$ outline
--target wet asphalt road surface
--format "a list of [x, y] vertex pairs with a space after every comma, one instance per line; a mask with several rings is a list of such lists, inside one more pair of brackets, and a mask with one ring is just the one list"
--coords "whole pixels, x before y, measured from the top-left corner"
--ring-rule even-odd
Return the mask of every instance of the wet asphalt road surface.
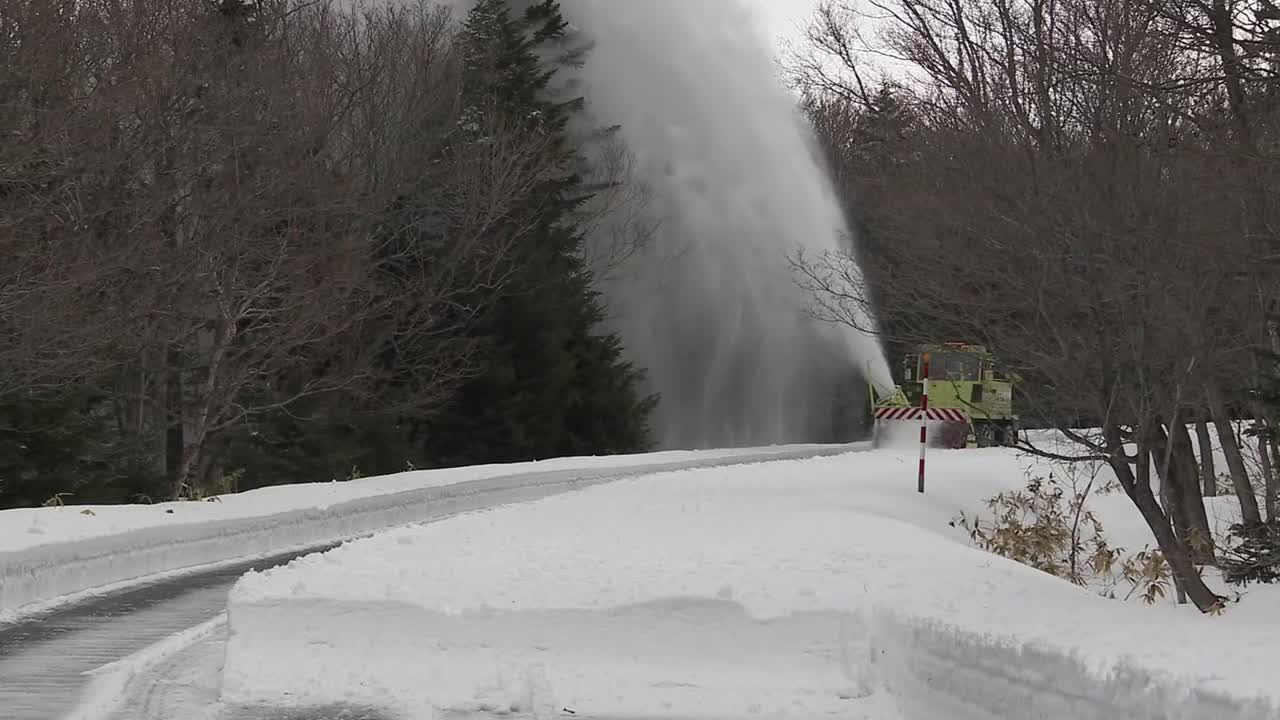
[[296, 552], [142, 586], [93, 599], [8, 626], [0, 625], [0, 716], [5, 720], [58, 720], [76, 708], [88, 671], [135, 653], [175, 633], [210, 620], [225, 610], [228, 591], [239, 577], [251, 569], [262, 569], [285, 563], [301, 555], [331, 546], [300, 553]]

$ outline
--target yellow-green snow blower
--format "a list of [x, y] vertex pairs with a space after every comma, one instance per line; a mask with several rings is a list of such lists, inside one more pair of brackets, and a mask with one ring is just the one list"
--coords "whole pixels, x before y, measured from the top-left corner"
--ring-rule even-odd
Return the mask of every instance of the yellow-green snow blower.
[[[872, 415], [874, 420], [873, 446], [881, 446], [892, 427], [890, 423], [919, 423], [926, 419], [939, 430], [929, 430], [939, 446], [958, 449], [969, 447], [1013, 446], [1017, 440], [1017, 416], [1013, 413], [1012, 390], [1017, 378], [1005, 369], [984, 346], [949, 341], [943, 344], [918, 346], [903, 358], [900, 383], [888, 397], [878, 397], [874, 387], [870, 389]], [[921, 397], [924, 393], [926, 368], [928, 372], [928, 410], [921, 411]]]

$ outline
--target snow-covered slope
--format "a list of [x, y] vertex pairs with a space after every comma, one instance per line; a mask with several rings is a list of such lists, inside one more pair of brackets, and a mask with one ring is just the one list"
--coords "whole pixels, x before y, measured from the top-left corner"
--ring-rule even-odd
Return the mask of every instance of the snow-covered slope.
[[216, 502], [185, 502], [143, 505], [57, 507], [0, 511], [0, 621], [13, 619], [91, 591], [100, 591], [169, 573], [318, 546], [417, 520], [428, 505], [437, 510], [446, 501], [463, 510], [483, 503], [474, 499], [502, 492], [511, 500], [527, 499], [642, 472], [768, 459], [845, 452], [866, 447], [812, 445], [708, 451], [681, 451], [639, 455], [558, 459], [538, 462], [414, 472], [351, 481], [281, 486], [218, 497]]
[[[1028, 464], [1009, 451], [935, 453], [929, 494], [915, 494], [912, 452], [878, 451], [840, 457], [667, 473], [393, 531], [242, 579], [231, 594], [223, 699], [230, 704], [381, 705], [409, 718], [429, 718], [437, 709], [523, 711], [542, 717], [568, 709], [583, 717], [861, 717], [885, 720], [1105, 719], [1226, 720], [1280, 718], [1280, 686], [1273, 681], [1280, 650], [1280, 627], [1234, 608], [1216, 619], [1171, 606], [1147, 607], [1107, 600], [1045, 574], [972, 548], [948, 521], [996, 491], [1018, 485]], [[1116, 504], [1111, 519], [1132, 526], [1137, 517]]]

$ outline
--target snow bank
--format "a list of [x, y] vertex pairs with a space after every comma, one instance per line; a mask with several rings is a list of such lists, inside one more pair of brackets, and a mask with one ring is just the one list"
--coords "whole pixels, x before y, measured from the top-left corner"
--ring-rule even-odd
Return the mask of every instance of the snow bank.
[[818, 714], [905, 720], [1028, 718], [1078, 720], [1095, 718], [1280, 718], [1274, 671], [1280, 651], [1280, 627], [1244, 616], [1205, 617], [1174, 607], [1143, 608], [1104, 599], [1032, 569], [972, 549], [949, 523], [958, 509], [1019, 482], [1026, 465], [1007, 450], [937, 453], [929, 495], [915, 494], [911, 454], [884, 450], [851, 456], [667, 473], [386, 533], [241, 579], [231, 594], [223, 699], [227, 703], [383, 707], [408, 718], [429, 718], [438, 710], [483, 710], [644, 717], [813, 717]]
[[[897, 700], [901, 717], [907, 720], [996, 720], [1032, 718], [1054, 720], [1269, 720], [1280, 717], [1275, 705], [1265, 699], [1240, 697], [1198, 686], [1199, 681], [1128, 661], [1103, 667], [1059, 646], [998, 637], [899, 614], [885, 614], [875, 625], [872, 653], [878, 672]], [[1221, 666], [1231, 656], [1229, 647], [1210, 649], [1212, 662]]]
[[711, 451], [681, 451], [639, 455], [568, 459], [415, 472], [351, 481], [273, 487], [220, 497], [217, 502], [185, 502], [148, 505], [76, 506], [0, 511], [0, 622], [34, 612], [78, 594], [114, 588], [162, 574], [319, 546], [423, 518], [428, 511], [464, 510], [492, 502], [526, 499], [648, 471], [844, 452], [863, 447], [810, 445]]
[[856, 676], [846, 676], [841, 660], [841, 628], [850, 624], [838, 614], [804, 614], [759, 623], [732, 600], [674, 598], [603, 611], [574, 610], [473, 612], [456, 615], [398, 603], [366, 604], [304, 600], [282, 606], [259, 602], [236, 606], [221, 699], [224, 706], [262, 706], [371, 708], [398, 717], [428, 720], [439, 711], [513, 713], [543, 718], [571, 712], [586, 717], [772, 717], [834, 715], [846, 718], [892, 719], [887, 697], [870, 695]]

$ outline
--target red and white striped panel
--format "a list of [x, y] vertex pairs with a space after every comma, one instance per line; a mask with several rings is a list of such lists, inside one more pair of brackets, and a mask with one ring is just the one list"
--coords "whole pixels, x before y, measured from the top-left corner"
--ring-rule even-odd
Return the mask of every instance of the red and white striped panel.
[[920, 411], [917, 407], [884, 407], [875, 409], [874, 416], [876, 419], [899, 420], [905, 420], [918, 419]]
[[[922, 413], [921, 409], [916, 407], [885, 407], [875, 409], [874, 414], [875, 419], [894, 420], [912, 420], [921, 419]], [[963, 410], [931, 408], [923, 412], [924, 418], [929, 420], [949, 422], [968, 422], [967, 414]]]

